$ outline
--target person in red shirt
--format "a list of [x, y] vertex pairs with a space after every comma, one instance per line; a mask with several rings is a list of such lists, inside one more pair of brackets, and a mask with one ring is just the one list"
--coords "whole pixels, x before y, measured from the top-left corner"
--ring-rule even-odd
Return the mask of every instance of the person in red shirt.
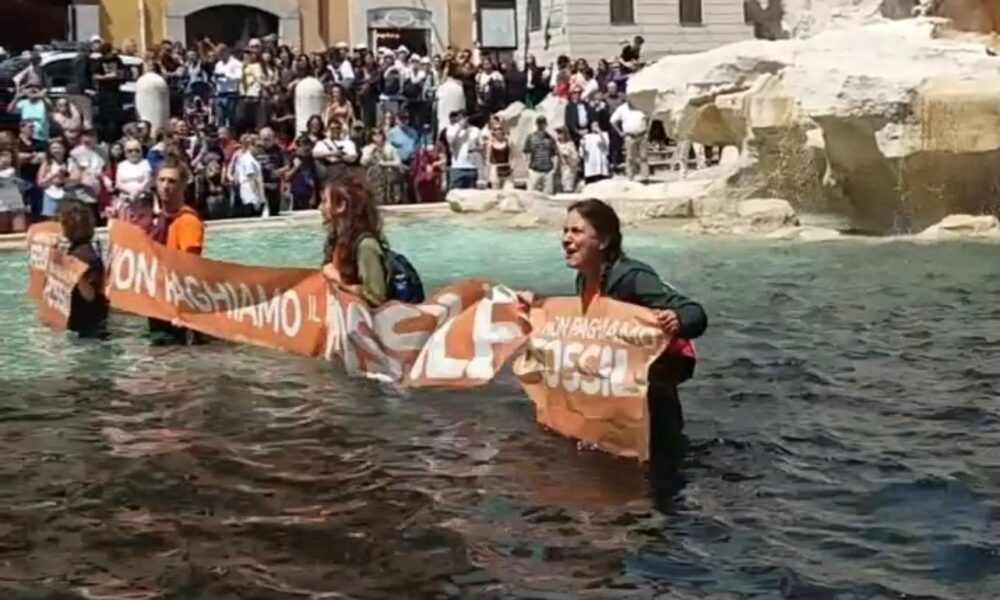
[[[185, 194], [190, 176], [190, 172], [185, 162], [175, 156], [168, 156], [161, 164], [157, 172], [156, 187], [162, 213], [149, 234], [153, 239], [171, 249], [200, 255], [204, 247], [205, 227], [197, 212], [185, 203]], [[192, 331], [185, 328], [177, 327], [168, 322], [149, 318], [149, 328], [155, 343], [178, 344], [190, 345], [203, 342], [203, 338]]]

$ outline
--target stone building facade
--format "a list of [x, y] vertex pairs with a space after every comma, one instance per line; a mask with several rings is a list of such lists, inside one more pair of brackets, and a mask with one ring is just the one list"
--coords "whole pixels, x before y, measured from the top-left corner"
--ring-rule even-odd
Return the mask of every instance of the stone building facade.
[[129, 39], [150, 45], [165, 39], [176, 40], [189, 44], [206, 35], [216, 41], [235, 43], [276, 33], [284, 42], [307, 51], [317, 50], [341, 42], [357, 45], [411, 45], [418, 53], [437, 52], [447, 46], [472, 47], [474, 38], [474, 0], [77, 0], [77, 30], [96, 30], [105, 38], [119, 44]]
[[593, 60], [618, 56], [625, 42], [640, 34], [646, 41], [642, 58], [649, 60], [665, 55], [702, 51], [733, 42], [754, 37], [754, 29], [745, 13], [743, 0], [517, 0], [520, 51], [533, 53], [540, 62], [549, 62], [561, 54]]

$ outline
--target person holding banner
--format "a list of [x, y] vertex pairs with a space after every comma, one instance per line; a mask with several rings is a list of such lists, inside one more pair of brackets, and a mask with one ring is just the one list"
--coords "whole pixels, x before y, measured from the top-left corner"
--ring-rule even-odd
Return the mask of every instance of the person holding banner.
[[332, 282], [340, 285], [348, 292], [360, 297], [373, 307], [379, 307], [387, 301], [387, 279], [384, 263], [384, 238], [381, 215], [373, 197], [362, 179], [353, 174], [346, 177], [328, 177], [322, 190], [320, 208], [327, 234], [324, 252], [324, 275]]
[[70, 303], [70, 312], [67, 329], [76, 333], [82, 338], [106, 338], [109, 304], [104, 292], [104, 264], [99, 251], [93, 243], [95, 225], [93, 213], [88, 206], [77, 200], [67, 200], [60, 206], [58, 217], [64, 237], [69, 241], [68, 254], [87, 264], [87, 269], [72, 292]]
[[692, 376], [696, 357], [690, 340], [701, 336], [707, 328], [707, 315], [700, 304], [683, 296], [663, 281], [652, 267], [624, 255], [620, 220], [612, 207], [596, 199], [586, 199], [569, 206], [563, 230], [562, 245], [567, 265], [577, 271], [576, 288], [583, 301], [584, 311], [597, 297], [605, 297], [646, 307], [655, 311], [659, 325], [672, 342], [650, 368], [648, 398], [650, 425], [650, 454], [653, 474], [658, 476], [675, 474], [684, 451], [683, 413], [677, 390], [678, 385]]
[[[150, 229], [150, 237], [167, 248], [193, 254], [201, 255], [204, 245], [205, 227], [196, 211], [185, 203], [185, 195], [190, 176], [190, 172], [185, 162], [175, 155], [167, 155], [157, 171], [156, 189], [162, 210], [162, 214]], [[202, 341], [200, 336], [188, 329], [175, 326], [165, 321], [149, 318], [149, 331], [160, 342], [192, 345]]]

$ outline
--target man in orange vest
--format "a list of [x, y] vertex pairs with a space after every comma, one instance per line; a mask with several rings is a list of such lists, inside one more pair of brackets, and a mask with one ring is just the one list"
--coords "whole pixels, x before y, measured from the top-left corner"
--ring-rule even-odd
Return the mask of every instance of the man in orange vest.
[[[160, 201], [162, 213], [150, 233], [151, 237], [168, 248], [201, 255], [204, 245], [205, 227], [197, 212], [185, 203], [185, 194], [190, 177], [190, 172], [186, 164], [175, 156], [169, 156], [160, 165], [156, 175], [157, 194]], [[202, 338], [192, 331], [161, 320], [149, 319], [149, 328], [154, 337], [154, 343], [193, 344], [201, 342]]]

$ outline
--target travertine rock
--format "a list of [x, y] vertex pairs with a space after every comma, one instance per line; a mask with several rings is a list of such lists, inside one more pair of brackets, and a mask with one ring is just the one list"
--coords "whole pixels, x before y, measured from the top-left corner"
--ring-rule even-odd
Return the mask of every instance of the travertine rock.
[[670, 136], [712, 145], [732, 145], [743, 149], [747, 165], [740, 179], [754, 195], [774, 195], [792, 199], [798, 207], [821, 205], [850, 215], [858, 227], [886, 232], [920, 230], [952, 213], [1000, 212], [1000, 59], [985, 53], [993, 38], [948, 30], [944, 19], [918, 18], [892, 21], [869, 15], [861, 19], [845, 19], [804, 39], [742, 41], [698, 54], [668, 56], [638, 73], [629, 84], [629, 96], [642, 109], [662, 120]]

